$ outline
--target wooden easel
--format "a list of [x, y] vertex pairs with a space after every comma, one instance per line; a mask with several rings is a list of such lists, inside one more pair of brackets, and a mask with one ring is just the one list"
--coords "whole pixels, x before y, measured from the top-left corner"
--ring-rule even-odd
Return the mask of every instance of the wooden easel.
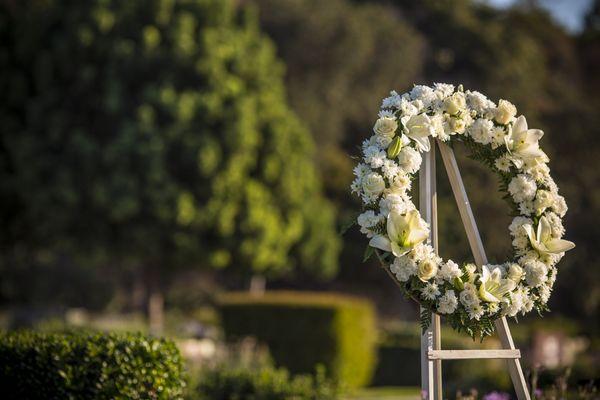
[[[441, 350], [440, 316], [433, 313], [431, 325], [421, 338], [421, 387], [423, 392], [428, 400], [443, 400], [442, 381], [442, 360], [477, 359], [506, 359], [511, 379], [517, 396], [519, 400], [530, 400], [530, 396], [519, 360], [520, 352], [515, 346], [505, 317], [496, 321], [495, 326], [502, 345], [502, 349], [492, 350]], [[419, 207], [421, 215], [430, 225], [430, 241], [437, 254], [439, 250], [437, 222], [437, 198], [435, 170], [435, 148], [439, 147], [442, 158], [468, 239], [475, 261], [479, 268], [488, 262], [461, 177], [453, 150], [443, 142], [430, 139], [431, 148], [429, 152], [423, 153], [423, 161], [419, 174]]]

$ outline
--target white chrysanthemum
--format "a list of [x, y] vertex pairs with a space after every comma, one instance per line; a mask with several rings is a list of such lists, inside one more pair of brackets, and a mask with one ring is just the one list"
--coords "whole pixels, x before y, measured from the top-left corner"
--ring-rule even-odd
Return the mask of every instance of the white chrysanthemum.
[[479, 92], [475, 91], [466, 91], [466, 98], [468, 106], [472, 109], [478, 114], [482, 115], [486, 111], [491, 108], [495, 108], [495, 104], [486, 97], [486, 96]]
[[390, 212], [394, 211], [400, 214], [405, 214], [409, 209], [408, 205], [410, 202], [410, 200], [400, 194], [391, 193], [391, 194], [386, 195], [379, 201], [380, 213], [387, 216]]
[[423, 85], [415, 85], [411, 91], [410, 96], [412, 100], [419, 100], [423, 102], [424, 107], [429, 107], [437, 98], [435, 93], [431, 87]]
[[548, 268], [545, 264], [540, 261], [530, 261], [524, 265], [525, 277], [527, 284], [532, 287], [536, 287], [546, 282], [548, 273]]
[[389, 110], [380, 110], [378, 113], [378, 117], [381, 118], [395, 118], [394, 112]]
[[551, 287], [550, 287], [546, 285], [542, 285], [538, 287], [539, 300], [543, 303], [547, 303], [551, 294]]
[[393, 182], [400, 173], [402, 172], [400, 167], [397, 163], [390, 159], [386, 158], [385, 158], [381, 167], [384, 177], [389, 180], [387, 181]]
[[551, 179], [550, 175], [550, 171], [548, 165], [544, 163], [536, 163], [529, 168], [529, 163], [525, 163], [525, 167], [524, 170], [530, 175], [538, 182], [546, 183], [549, 179]]
[[504, 155], [496, 159], [494, 164], [497, 169], [503, 172], [509, 172], [511, 167], [512, 163], [511, 159], [509, 155]]
[[431, 125], [433, 126], [433, 137], [438, 137], [439, 139], [443, 141], [448, 140], [448, 139], [443, 140], [446, 135], [444, 135], [444, 118], [442, 115], [438, 114], [431, 117], [430, 118]]
[[372, 171], [369, 167], [369, 166], [363, 163], [359, 163], [353, 170], [354, 174], [357, 178], [361, 179]]
[[401, 112], [403, 117], [404, 116], [411, 116], [416, 115], [421, 111], [419, 106], [423, 106], [421, 102], [414, 102], [409, 100], [411, 99], [407, 98], [402, 98], [399, 102], [397, 106], [397, 107]]
[[458, 300], [453, 290], [449, 290], [444, 293], [444, 295], [439, 298], [439, 305], [437, 311], [441, 314], [451, 314], [455, 312], [457, 308], [458, 304]]
[[459, 278], [462, 274], [458, 264], [451, 260], [449, 260], [442, 264], [438, 273], [438, 277], [445, 280], [449, 282], [453, 282], [455, 278]]
[[362, 183], [360, 178], [356, 178], [351, 184], [351, 192], [356, 194], [361, 195], [362, 187]]
[[381, 168], [387, 158], [386, 152], [382, 150], [376, 146], [370, 146], [365, 149], [364, 154], [364, 161], [368, 164], [373, 168]]
[[530, 250], [526, 251], [518, 260], [519, 264], [524, 265], [530, 262], [535, 261], [539, 261], [540, 257], [539, 253], [535, 250]]
[[467, 308], [469, 308], [480, 304], [480, 301], [478, 295], [476, 286], [473, 284], [468, 282], [464, 284], [464, 289], [460, 293], [459, 297], [462, 304]]
[[514, 218], [509, 226], [509, 230], [512, 236], [526, 236], [526, 233], [523, 227], [524, 226], [528, 224], [533, 224], [533, 220], [530, 218], [525, 217], [521, 216], [518, 216]]
[[468, 134], [477, 142], [485, 145], [492, 142], [492, 130], [494, 126], [492, 121], [486, 119], [480, 118], [475, 121], [468, 129]]
[[536, 215], [540, 216], [546, 209], [550, 207], [555, 203], [556, 199], [556, 195], [550, 191], [544, 190], [538, 190], [533, 204], [535, 211]]
[[530, 176], [526, 174], [519, 174], [511, 180], [508, 187], [508, 191], [512, 196], [514, 200], [518, 203], [522, 202], [526, 200], [532, 200], [536, 194], [537, 186], [534, 179]]
[[396, 108], [401, 99], [401, 96], [395, 91], [390, 91], [390, 96], [383, 99], [382, 103], [381, 108]]
[[427, 300], [434, 300], [440, 295], [440, 291], [437, 284], [433, 283], [427, 283], [424, 288], [421, 289], [421, 293], [423, 298]]
[[415, 173], [419, 170], [422, 160], [422, 156], [417, 150], [412, 147], [408, 146], [404, 146], [400, 152], [398, 156], [398, 162], [400, 166], [406, 173], [411, 174]]
[[415, 275], [417, 270], [417, 264], [413, 260], [405, 256], [395, 258], [394, 262], [390, 266], [390, 270], [396, 277], [400, 282], [405, 282], [409, 280], [411, 276]]
[[475, 304], [470, 307], [467, 307], [467, 311], [469, 315], [469, 318], [475, 320], [479, 320], [484, 314], [484, 310], [481, 304]]
[[501, 146], [504, 146], [505, 144], [506, 131], [504, 127], [498, 126], [496, 126], [492, 128], [491, 140], [491, 146], [495, 149]]

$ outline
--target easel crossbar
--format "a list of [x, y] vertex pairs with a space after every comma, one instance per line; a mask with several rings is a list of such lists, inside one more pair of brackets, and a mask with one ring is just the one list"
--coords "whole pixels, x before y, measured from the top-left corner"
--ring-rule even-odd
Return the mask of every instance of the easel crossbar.
[[[530, 396], [520, 363], [520, 351], [516, 349], [505, 317], [494, 322], [503, 349], [493, 350], [441, 350], [440, 319], [438, 315], [434, 314], [429, 328], [421, 338], [421, 362], [422, 390], [426, 393], [429, 400], [439, 400], [443, 398], [441, 371], [441, 360], [478, 359], [506, 359], [509, 372], [518, 400], [530, 400]], [[453, 150], [446, 144], [438, 140], [431, 140], [431, 150], [424, 154], [424, 158], [420, 173], [420, 211], [425, 220], [431, 225], [430, 239], [437, 254], [438, 251], [437, 230], [437, 197], [435, 181], [435, 148], [439, 147], [442, 158], [475, 261], [480, 268], [488, 262], [458, 167]]]
[[518, 359], [521, 357], [520, 350], [516, 349], [492, 349], [488, 350], [430, 350], [427, 357], [431, 360], [449, 360], [472, 359]]

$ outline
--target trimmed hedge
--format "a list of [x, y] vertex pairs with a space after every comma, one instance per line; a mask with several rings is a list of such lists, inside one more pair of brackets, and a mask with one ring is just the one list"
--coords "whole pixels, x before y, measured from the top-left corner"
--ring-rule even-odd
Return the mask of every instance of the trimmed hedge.
[[341, 384], [351, 388], [363, 386], [370, 382], [375, 363], [376, 326], [374, 309], [370, 302], [356, 298], [338, 295], [304, 292], [268, 292], [260, 297], [245, 293], [230, 293], [221, 297], [220, 305], [223, 327], [228, 339], [239, 339], [245, 336], [252, 336], [267, 345], [276, 364], [287, 368], [293, 373], [311, 373], [318, 364], [324, 366], [329, 376]]
[[163, 339], [151, 339], [139, 334], [64, 333], [58, 334], [49, 334], [23, 331], [10, 333], [0, 333], [0, 391], [3, 399], [27, 400], [48, 399], [106, 400], [111, 399], [183, 399], [182, 362], [179, 351], [173, 342]]
[[287, 400], [291, 399], [298, 400], [335, 400], [337, 396], [336, 386], [326, 380], [322, 373], [318, 372], [315, 377], [308, 375], [298, 375], [292, 378], [285, 369], [275, 369], [268, 366], [257, 370], [239, 368], [235, 369], [218, 369], [205, 373], [197, 389], [200, 400]]

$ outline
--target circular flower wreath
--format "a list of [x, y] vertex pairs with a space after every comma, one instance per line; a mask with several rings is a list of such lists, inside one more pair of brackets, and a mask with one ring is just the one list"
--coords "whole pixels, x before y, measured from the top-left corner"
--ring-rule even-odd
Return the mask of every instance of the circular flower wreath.
[[[540, 149], [538, 142], [543, 135], [541, 130], [529, 129], [524, 116], [517, 116], [516, 106], [505, 100], [500, 100], [497, 105], [481, 93], [439, 83], [432, 86], [417, 85], [407, 94], [400, 95], [393, 91], [383, 102], [371, 137], [362, 143], [362, 160], [354, 169], [355, 179], [350, 188], [362, 199], [364, 212], [356, 218], [361, 230], [370, 240], [366, 255], [376, 251], [383, 266], [398, 282], [400, 287], [424, 308], [421, 320], [425, 329], [433, 312], [445, 315], [454, 329], [482, 338], [493, 333], [493, 321], [503, 316], [515, 317], [533, 310], [544, 311], [556, 278], [556, 264], [575, 244], [562, 238], [565, 232], [561, 219], [567, 211], [566, 204], [550, 174], [547, 155]], [[430, 150], [429, 137], [446, 142], [459, 141], [465, 144], [473, 157], [492, 169], [501, 179], [501, 190], [510, 204], [515, 217], [509, 227], [514, 251], [513, 259], [499, 265], [485, 264], [479, 272], [472, 262], [459, 265], [451, 260], [443, 261], [428, 243], [429, 226], [421, 217], [410, 197], [411, 184], [422, 163], [421, 153]]]

